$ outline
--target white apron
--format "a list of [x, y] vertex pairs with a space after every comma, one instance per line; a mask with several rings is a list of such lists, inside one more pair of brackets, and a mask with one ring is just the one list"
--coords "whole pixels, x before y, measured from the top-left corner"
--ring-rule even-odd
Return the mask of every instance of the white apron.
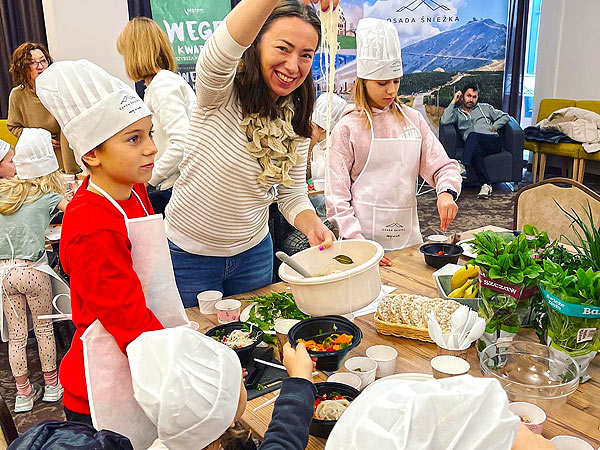
[[[112, 430], [129, 438], [135, 450], [149, 448], [157, 437], [156, 427], [152, 424], [134, 398], [130, 369], [127, 357], [121, 351], [112, 335], [107, 332], [97, 319], [87, 329], [82, 336], [86, 379], [91, 416], [95, 428]], [[152, 311], [165, 328], [189, 324], [176, 285], [162, 217], [160, 214], [133, 219], [127, 218], [126, 213], [114, 199], [90, 180], [89, 184], [114, 205], [124, 217], [132, 250], [133, 267], [140, 280], [148, 308]], [[142, 201], [134, 189], [133, 193], [147, 213]]]
[[366, 164], [351, 188], [351, 202], [355, 215], [360, 223], [363, 235], [366, 239], [375, 241], [382, 245], [386, 251], [392, 251], [423, 242], [420, 231], [417, 210], [416, 184], [419, 172], [422, 136], [419, 130], [405, 115], [403, 120], [408, 124], [400, 138], [375, 138], [371, 117], [367, 114], [371, 127], [372, 140]]
[[70, 292], [69, 287], [62, 278], [59, 277], [53, 269], [49, 266], [46, 252], [44, 251], [42, 257], [32, 265], [14, 262], [14, 250], [10, 238], [6, 235], [12, 252], [11, 258], [8, 263], [4, 263], [0, 265], [0, 289], [2, 290], [0, 297], [0, 337], [3, 342], [8, 342], [8, 325], [5, 319], [1, 297], [5, 295], [3, 285], [3, 281], [9, 270], [30, 269], [34, 269], [49, 275], [50, 276], [53, 300], [53, 314], [67, 314], [71, 312], [70, 303]]

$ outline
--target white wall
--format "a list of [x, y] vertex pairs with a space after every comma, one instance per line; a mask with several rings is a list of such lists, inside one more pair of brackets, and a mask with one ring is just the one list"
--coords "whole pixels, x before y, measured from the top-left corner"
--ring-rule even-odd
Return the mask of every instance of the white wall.
[[600, 46], [597, 36], [600, 14], [600, 0], [543, 0], [539, 34], [533, 116], [535, 121], [541, 98], [562, 98], [580, 100], [600, 100]]
[[[600, 0], [543, 0], [538, 45], [533, 115], [533, 120], [536, 121], [540, 102], [543, 98], [561, 98], [577, 100], [600, 100], [600, 42], [597, 37], [600, 14]], [[600, 164], [588, 162], [586, 166], [586, 172], [600, 173]], [[547, 164], [559, 168], [562, 158], [549, 156]]]
[[133, 83], [126, 75], [123, 59], [116, 49], [116, 40], [121, 30], [129, 19], [128, 12], [127, 0], [43, 0], [43, 5], [49, 49], [54, 60], [87, 59], [103, 68], [112, 75], [118, 77], [133, 87]]

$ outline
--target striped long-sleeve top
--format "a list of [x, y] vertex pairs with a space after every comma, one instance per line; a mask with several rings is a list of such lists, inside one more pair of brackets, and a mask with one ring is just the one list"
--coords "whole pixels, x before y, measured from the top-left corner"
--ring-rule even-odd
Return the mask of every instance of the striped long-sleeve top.
[[[179, 168], [181, 173], [174, 186], [173, 193], [166, 210], [166, 228], [168, 237], [175, 245], [190, 253], [207, 256], [233, 256], [251, 248], [261, 242], [268, 233], [268, 216], [269, 206], [276, 198], [275, 180], [270, 180], [268, 185], [260, 184], [256, 178], [263, 172], [259, 163], [246, 149], [247, 137], [240, 124], [243, 118], [241, 104], [234, 86], [234, 78], [239, 60], [247, 47], [240, 46], [231, 36], [224, 21], [202, 49], [196, 67], [196, 86], [197, 104], [193, 110], [183, 158]], [[302, 210], [314, 210], [307, 196], [306, 173], [306, 161], [294, 166], [289, 173], [295, 182], [293, 186], [277, 186], [278, 208], [291, 225]], [[306, 159], [309, 143], [308, 137], [298, 145], [298, 152]]]

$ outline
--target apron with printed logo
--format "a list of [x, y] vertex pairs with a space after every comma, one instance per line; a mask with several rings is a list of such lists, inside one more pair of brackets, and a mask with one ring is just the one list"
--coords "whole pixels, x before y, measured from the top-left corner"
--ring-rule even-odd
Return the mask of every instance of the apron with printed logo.
[[363, 236], [367, 239], [376, 241], [383, 246], [386, 251], [398, 250], [422, 242], [417, 212], [416, 186], [419, 172], [422, 136], [418, 129], [405, 115], [404, 120], [406, 126], [401, 136], [394, 138], [375, 138], [371, 117], [367, 114], [371, 127], [372, 140], [367, 161], [365, 166], [351, 187], [351, 202], [355, 215], [360, 223]]
[[[105, 330], [100, 321], [96, 320], [87, 328], [82, 337], [83, 343], [85, 372], [90, 410], [93, 423], [97, 430], [106, 429], [117, 432], [129, 438], [135, 449], [148, 449], [157, 437], [156, 427], [152, 424], [134, 398], [132, 380], [127, 357], [119, 348], [113, 336]], [[131, 253], [134, 270], [139, 277], [148, 307], [162, 324], [166, 328], [189, 324], [175, 281], [162, 215], [158, 214], [150, 216], [137, 193], [132, 191], [146, 212], [146, 217], [129, 219], [119, 204], [107, 193], [90, 180], [88, 184], [102, 194], [123, 215], [131, 244]]]

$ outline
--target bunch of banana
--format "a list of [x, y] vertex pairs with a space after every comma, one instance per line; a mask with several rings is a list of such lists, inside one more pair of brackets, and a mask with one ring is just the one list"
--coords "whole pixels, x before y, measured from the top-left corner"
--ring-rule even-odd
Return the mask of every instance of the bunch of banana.
[[449, 295], [450, 298], [475, 298], [479, 290], [478, 269], [476, 266], [465, 266], [458, 270], [451, 278], [451, 287], [452, 291]]

